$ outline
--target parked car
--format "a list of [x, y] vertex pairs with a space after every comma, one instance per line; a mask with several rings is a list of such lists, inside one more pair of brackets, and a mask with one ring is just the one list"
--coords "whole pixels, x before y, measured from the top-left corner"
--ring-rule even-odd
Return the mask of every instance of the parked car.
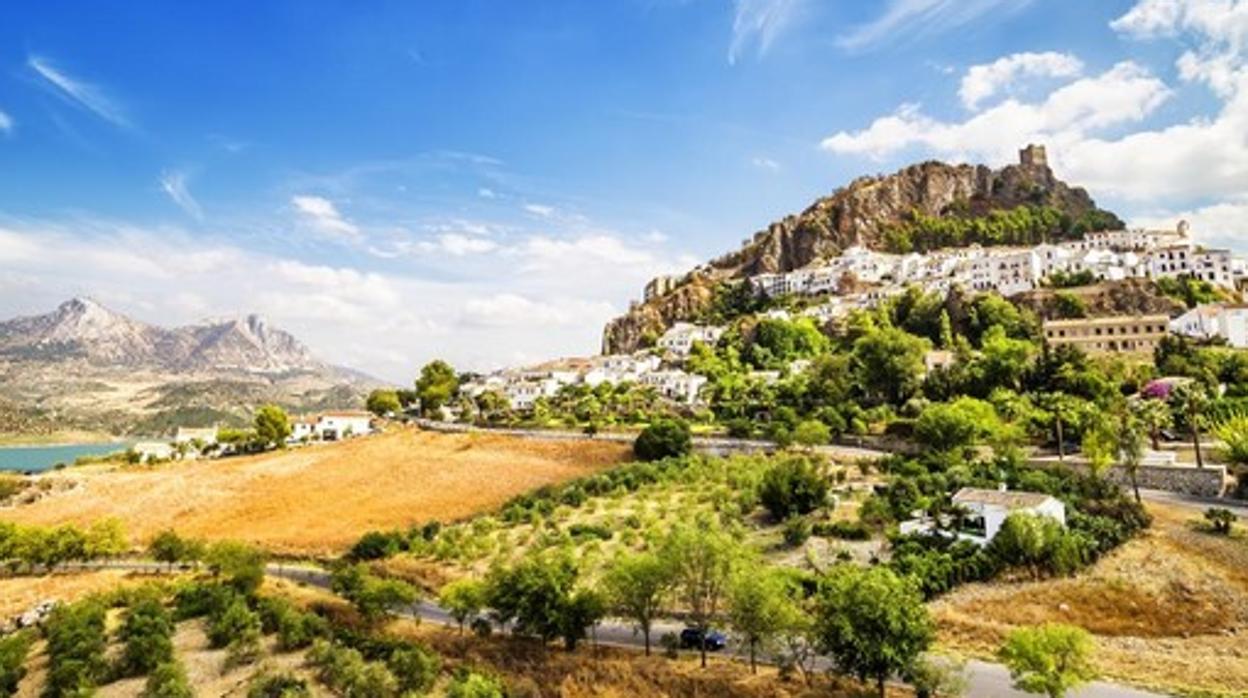
[[[682, 648], [689, 649], [701, 649], [703, 642], [703, 633], [699, 628], [687, 627], [680, 632], [680, 643]], [[708, 651], [719, 651], [724, 649], [726, 645], [726, 638], [724, 634], [714, 629], [707, 629], [705, 636], [705, 646]]]

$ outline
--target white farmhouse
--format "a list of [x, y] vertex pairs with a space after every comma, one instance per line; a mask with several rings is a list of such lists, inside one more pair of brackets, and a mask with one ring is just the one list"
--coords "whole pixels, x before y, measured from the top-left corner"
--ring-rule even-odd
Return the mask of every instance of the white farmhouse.
[[295, 443], [313, 439], [316, 435], [316, 431], [317, 417], [300, 417], [292, 420], [291, 425], [292, 430], [290, 435], [287, 439], [288, 443]]
[[361, 411], [340, 411], [320, 414], [315, 425], [315, 431], [320, 440], [331, 441], [350, 437], [368, 435], [372, 430], [372, 413]]
[[959, 534], [961, 538], [980, 544], [985, 544], [995, 538], [1006, 518], [1013, 513], [1026, 513], [1050, 517], [1065, 525], [1065, 506], [1061, 501], [1049, 495], [1040, 493], [971, 488], [962, 488], [952, 498], [953, 504], [965, 508], [969, 515]]
[[687, 356], [690, 352], [694, 343], [699, 342], [712, 347], [724, 333], [724, 328], [715, 326], [706, 326], [683, 322], [677, 322], [658, 339], [657, 346], [661, 349], [678, 356]]
[[1238, 304], [1206, 304], [1194, 308], [1170, 321], [1171, 333], [1199, 339], [1224, 338], [1230, 346], [1238, 348], [1248, 348], [1248, 305]]
[[175, 447], [170, 443], [162, 441], [141, 441], [134, 444], [131, 449], [134, 453], [138, 455], [139, 462], [144, 463], [155, 461], [163, 461], [172, 460], [175, 456], [177, 452]]

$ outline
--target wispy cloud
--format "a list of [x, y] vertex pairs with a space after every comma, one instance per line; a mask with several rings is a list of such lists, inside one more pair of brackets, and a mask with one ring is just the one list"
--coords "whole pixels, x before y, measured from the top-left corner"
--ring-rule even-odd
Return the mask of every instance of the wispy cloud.
[[188, 185], [188, 175], [181, 171], [165, 171], [160, 175], [159, 182], [162, 191], [168, 195], [172, 201], [186, 213], [197, 220], [203, 220], [203, 212], [201, 207], [190, 191]]
[[771, 172], [779, 172], [781, 168], [780, 163], [773, 159], [762, 156], [752, 158], [751, 164], [758, 168]]
[[1018, 10], [1030, 4], [1034, 0], [888, 0], [886, 11], [876, 19], [857, 27], [837, 38], [837, 44], [848, 50], [855, 51], [868, 50], [889, 43], [906, 40], [917, 36], [940, 33], [965, 25], [989, 13], [1006, 13]]
[[352, 241], [358, 241], [361, 237], [361, 232], [358, 226], [345, 218], [338, 210], [333, 202], [321, 196], [309, 195], [297, 195], [292, 197], [291, 203], [304, 220], [316, 230], [332, 237]]
[[805, 0], [736, 0], [732, 39], [728, 53], [728, 64], [735, 64], [752, 46], [756, 51], [758, 56], [764, 56], [777, 38], [797, 20], [805, 4]]
[[97, 86], [73, 77], [51, 63], [48, 59], [38, 56], [30, 56], [26, 64], [55, 89], [57, 94], [103, 119], [119, 127], [128, 128], [131, 124], [123, 108]]
[[523, 209], [530, 214], [543, 218], [549, 218], [555, 215], [556, 210], [553, 206], [533, 203], [527, 203], [523, 205]]
[[14, 124], [13, 120], [8, 114], [1, 110], [0, 111], [0, 132], [8, 133], [12, 131]]

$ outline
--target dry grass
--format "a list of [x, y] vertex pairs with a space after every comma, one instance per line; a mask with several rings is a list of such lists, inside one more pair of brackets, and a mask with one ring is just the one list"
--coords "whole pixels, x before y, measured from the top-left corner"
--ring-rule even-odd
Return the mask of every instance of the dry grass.
[[38, 577], [29, 576], [0, 578], [0, 619], [6, 619], [20, 614], [47, 600], [70, 602], [98, 593], [152, 581], [151, 577], [119, 571], [100, 571], [94, 572], [50, 575]]
[[399, 428], [378, 436], [249, 457], [181, 463], [156, 469], [92, 466], [50, 473], [47, 477], [73, 480], [79, 485], [25, 506], [0, 510], [0, 518], [35, 524], [87, 523], [108, 517], [120, 518], [132, 538], [142, 543], [162, 529], [172, 527], [184, 535], [245, 540], [282, 553], [320, 555], [340, 552], [366, 530], [402, 527], [433, 519], [454, 520], [495, 508], [514, 495], [547, 484], [585, 475], [627, 459], [628, 445], [593, 441], [559, 442], [528, 440], [491, 435], [446, 435]]
[[931, 605], [940, 628], [940, 642], [949, 649], [982, 656], [992, 654], [1012, 627], [1053, 621], [1080, 625], [1096, 635], [1098, 644], [1096, 662], [1103, 673], [1112, 678], [1169, 690], [1205, 691], [1217, 695], [1242, 695], [1248, 688], [1248, 542], [1215, 537], [1192, 529], [1190, 523], [1197, 513], [1158, 505], [1149, 507], [1157, 521], [1147, 536], [1131, 542], [1075, 578], [1017, 584], [974, 584], [955, 591]]

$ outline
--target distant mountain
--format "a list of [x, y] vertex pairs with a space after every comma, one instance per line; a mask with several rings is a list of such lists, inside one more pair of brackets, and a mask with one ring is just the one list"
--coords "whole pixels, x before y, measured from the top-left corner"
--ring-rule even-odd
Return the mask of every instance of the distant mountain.
[[[854, 245], [885, 251], [923, 251], [923, 244], [950, 229], [970, 231], [963, 243], [995, 241], [972, 238], [995, 225], [1032, 242], [1080, 237], [1085, 230], [1123, 228], [1123, 222], [1113, 213], [1100, 209], [1084, 189], [1063, 183], [1051, 172], [1043, 146], [1030, 146], [1020, 152], [1020, 163], [996, 169], [983, 165], [957, 164], [929, 161], [911, 165], [892, 174], [861, 177], [825, 197], [819, 198], [802, 212], [784, 217], [746, 239], [739, 249], [708, 262], [678, 281], [672, 290], [634, 306], [627, 314], [610, 322], [603, 331], [603, 351], [609, 353], [633, 351], [676, 321], [694, 319], [713, 302], [716, 287], [726, 280], [798, 269], [837, 255]], [[1013, 242], [1007, 235], [997, 242]]]
[[264, 402], [275, 402], [295, 411], [362, 406], [362, 394], [382, 383], [356, 370], [333, 366], [319, 359], [295, 337], [255, 315], [207, 321], [183, 327], [164, 328], [137, 321], [87, 298], [74, 298], [43, 315], [18, 318], [0, 323], [0, 401], [7, 400], [10, 412], [21, 409], [40, 416], [40, 424], [118, 432], [157, 433], [174, 426], [246, 422], [251, 409]]
[[324, 372], [335, 370], [318, 359], [292, 335], [269, 325], [259, 316], [213, 321], [171, 329], [167, 329], [136, 321], [86, 298], [75, 298], [64, 303], [51, 313], [0, 323], [0, 357], [19, 360], [51, 362], [78, 359], [103, 367], [142, 368], [175, 372], [238, 372], [273, 374], [295, 371]]

